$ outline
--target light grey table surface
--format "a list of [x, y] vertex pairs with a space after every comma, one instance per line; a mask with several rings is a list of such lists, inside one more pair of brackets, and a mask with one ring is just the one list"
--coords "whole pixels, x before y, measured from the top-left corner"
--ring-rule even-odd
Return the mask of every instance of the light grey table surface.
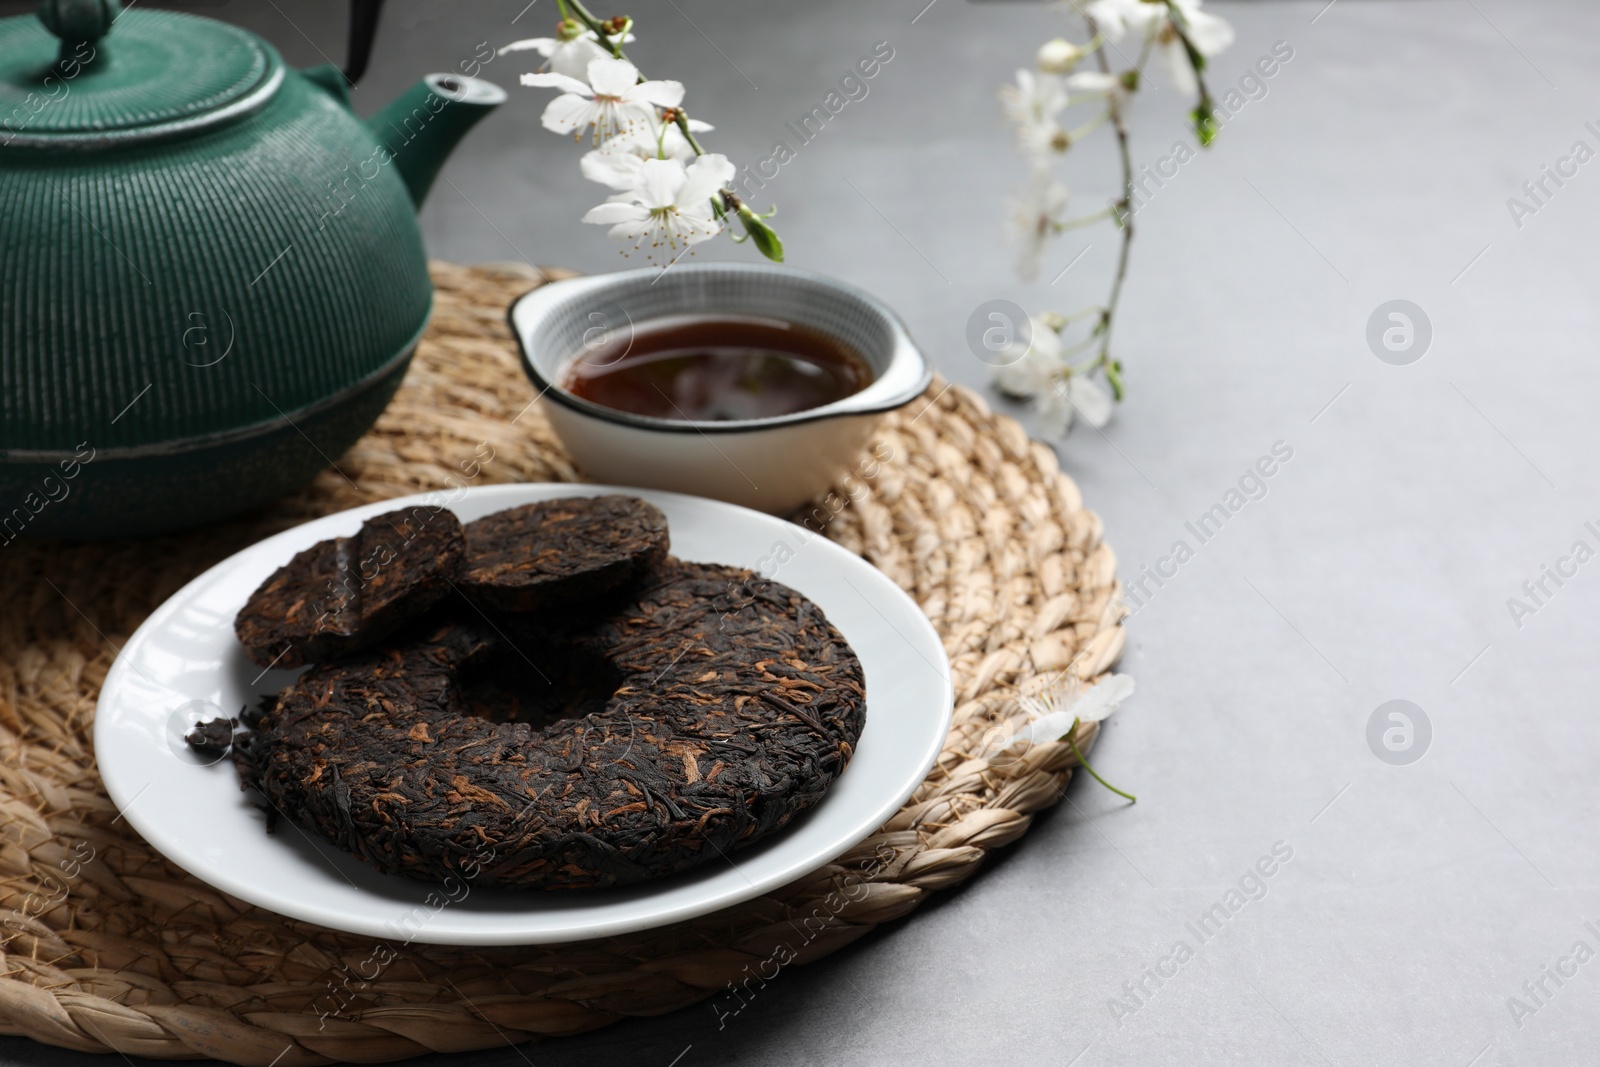
[[[1586, 164], [1518, 226], [1506, 201], [1581, 140], [1598, 149], [1600, 9], [1579, 0], [1342, 0], [1214, 5], [1238, 27], [1238, 43], [1212, 64], [1215, 85], [1232, 85], [1280, 40], [1294, 57], [1142, 211], [1118, 342], [1132, 393], [1103, 435], [1081, 428], [1058, 450], [1132, 578], [1186, 540], [1195, 553], [1131, 620], [1124, 666], [1140, 686], [1095, 749], [1097, 766], [1141, 797], [1130, 807], [1080, 775], [1063, 803], [970, 883], [820, 964], [788, 969], [724, 1027], [710, 1006], [499, 1053], [418, 1062], [499, 1064], [982, 1064], [1563, 1065], [1595, 1062], [1600, 965], [1568, 956], [1576, 941], [1600, 951], [1600, 856], [1594, 837], [1600, 733], [1593, 724], [1600, 563], [1585, 565], [1517, 620], [1507, 603], [1600, 525], [1595, 241], [1600, 163]], [[636, 0], [641, 64], [690, 83], [689, 105], [720, 126], [711, 143], [742, 162], [761, 158], [878, 40], [891, 42], [894, 60], [772, 183], [792, 264], [849, 278], [898, 307], [944, 375], [983, 388], [987, 372], [963, 340], [968, 313], [991, 297], [1070, 310], [1103, 292], [1112, 244], [1110, 230], [1087, 230], [1062, 243], [1047, 280], [1086, 245], [1091, 251], [1056, 283], [1017, 284], [1001, 227], [1020, 174], [993, 92], [1060, 17], [1036, 5], [915, 0], [789, 4]], [[599, 198], [577, 173], [577, 148], [537, 128], [546, 94], [515, 87], [522, 60], [506, 56], [485, 72], [512, 90], [512, 102], [470, 135], [422, 213], [432, 254], [465, 262], [522, 258], [595, 272], [619, 265], [616, 248], [577, 216]], [[394, 1], [357, 103], [369, 111], [419, 73], [453, 67], [478, 45], [548, 31], [552, 0], [484, 2]], [[300, 64], [343, 50], [339, 4], [193, 4], [258, 29]], [[1366, 340], [1368, 317], [1392, 298], [1415, 302], [1433, 326], [1426, 356], [1405, 367], [1379, 361]], [[1368, 746], [1368, 718], [1392, 699], [1412, 700], [1431, 722], [1431, 745], [1418, 763], [1390, 766]], [[1293, 457], [1204, 545], [1188, 528], [1281, 441]], [[1153, 163], [1181, 136], [1179, 101], [1162, 88], [1137, 103], [1134, 158]], [[1190, 928], [1276, 846], [1293, 854], [1207, 941]], [[1081, 204], [1101, 202], [1114, 181], [1105, 143], [1085, 142], [1067, 175]], [[16, 1039], [1, 1039], [4, 1064], [107, 1063]], [[1193, 951], [1180, 966], [1163, 963], [1181, 941]], [[746, 256], [721, 244], [700, 258]]]

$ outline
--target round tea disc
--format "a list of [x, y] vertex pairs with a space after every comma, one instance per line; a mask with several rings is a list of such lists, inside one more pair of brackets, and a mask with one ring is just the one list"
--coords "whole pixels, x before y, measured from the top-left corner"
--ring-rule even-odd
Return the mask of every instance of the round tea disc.
[[468, 597], [483, 606], [503, 611], [522, 612], [579, 603], [610, 593], [636, 582], [667, 556], [669, 545], [667, 519], [654, 505], [622, 494], [583, 498], [565, 498], [530, 504], [489, 515], [465, 526], [466, 552], [458, 585]]
[[236, 751], [236, 765], [276, 811], [388, 873], [445, 884], [464, 880], [481, 887], [562, 890], [619, 887], [713, 863], [786, 827], [797, 814], [816, 805], [850, 762], [866, 723], [865, 681], [860, 659], [819, 607], [800, 593], [741, 568], [668, 559], [608, 614], [566, 632], [567, 649], [552, 642], [499, 658], [498, 669], [527, 667], [526, 688], [561, 688], [555, 663], [586, 658], [611, 692], [592, 710], [540, 726], [517, 716], [474, 714], [462, 694], [511, 640], [473, 621], [451, 622], [363, 656], [316, 667], [289, 686]]

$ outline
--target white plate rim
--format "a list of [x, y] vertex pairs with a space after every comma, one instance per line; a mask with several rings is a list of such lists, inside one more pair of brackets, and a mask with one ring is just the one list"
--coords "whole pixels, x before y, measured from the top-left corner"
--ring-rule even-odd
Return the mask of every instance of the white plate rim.
[[[504, 483], [458, 489], [452, 499], [437, 491], [378, 501], [317, 518], [255, 542], [207, 569], [168, 598], [135, 630], [114, 660], [97, 699], [94, 743], [103, 783], [120, 814], [157, 852], [206, 884], [266, 910], [347, 933], [379, 937], [393, 936], [394, 923], [327, 911], [311, 901], [285, 899], [259, 890], [243, 877], [197, 861], [195, 855], [135, 803], [153, 780], [135, 789], [127, 778], [124, 758], [109, 749], [121, 711], [116, 705], [138, 655], [183, 606], [250, 556], [282, 547], [280, 563], [300, 548], [335, 534], [337, 526], [352, 530], [366, 518], [405, 506], [505, 498], [499, 507], [570, 495], [586, 496], [613, 492], [638, 496], [659, 505], [722, 512], [732, 521], [752, 522], [776, 532], [802, 532], [806, 548], [815, 545], [849, 575], [877, 588], [855, 592], [939, 674], [937, 713], [922, 731], [919, 772], [882, 790], [876, 805], [855, 818], [849, 834], [836, 834], [827, 855], [813, 849], [740, 884], [731, 884], [675, 906], [651, 910], [648, 905], [654, 887], [672, 888], [676, 879], [630, 887], [635, 907], [618, 906], [616, 915], [550, 929], [469, 930], [425, 927], [404, 939], [409, 942], [477, 946], [566, 943], [646, 930], [694, 918], [747, 901], [804, 876], [850, 850], [888, 821], [922, 782], [942, 751], [953, 717], [953, 688], [949, 664], [936, 630], [908, 594], [865, 560], [814, 532], [775, 517], [721, 501], [651, 489], [583, 483]], [[793, 825], [774, 837], [774, 844], [732, 854], [729, 866], [740, 872], [752, 856], [778, 849]], [[902, 625], [896, 625], [874, 600], [881, 597], [894, 604]], [[428, 884], [381, 874], [395, 881], [396, 886], [424, 887]], [[872, 723], [873, 693], [869, 686], [869, 731]], [[813, 810], [822, 810], [834, 789]], [[851, 767], [861, 760], [859, 745]]]

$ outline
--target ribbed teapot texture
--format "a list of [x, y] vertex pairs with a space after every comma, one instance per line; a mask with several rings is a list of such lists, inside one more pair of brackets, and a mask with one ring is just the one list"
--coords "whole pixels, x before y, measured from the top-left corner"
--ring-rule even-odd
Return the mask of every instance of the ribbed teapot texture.
[[415, 211], [450, 147], [503, 93], [467, 77], [431, 76], [366, 124], [351, 112], [346, 83], [334, 67], [296, 73], [264, 40], [208, 18], [136, 8], [123, 10], [100, 39], [58, 38], [31, 16], [0, 20], [0, 541], [20, 536], [120, 536], [190, 526], [258, 505], [310, 479], [370, 426], [397, 387], [429, 314], [432, 294]]

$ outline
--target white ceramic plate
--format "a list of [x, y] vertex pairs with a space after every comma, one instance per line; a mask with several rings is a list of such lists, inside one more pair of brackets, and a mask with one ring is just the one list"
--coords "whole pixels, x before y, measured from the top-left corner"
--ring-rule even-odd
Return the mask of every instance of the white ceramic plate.
[[866, 670], [867, 723], [851, 763], [820, 804], [768, 840], [684, 875], [614, 890], [555, 894], [457, 887], [448, 902], [435, 885], [381, 874], [287, 820], [269, 837], [264, 818], [241, 790], [231, 760], [210, 763], [189, 751], [182, 738], [194, 721], [237, 711], [290, 682], [293, 671], [262, 672], [247, 661], [232, 632], [233, 617], [259, 583], [296, 552], [322, 539], [354, 533], [366, 518], [413, 503], [439, 502], [438, 495], [385, 501], [316, 520], [263, 541], [210, 569], [163, 604], [129, 640], [108, 675], [97, 706], [95, 753], [110, 797], [129, 822], [166, 857], [200, 879], [243, 900], [291, 917], [388, 941], [475, 945], [503, 945], [573, 941], [645, 929], [705, 914], [774, 889], [834, 859], [879, 827], [908, 797], [936, 759], [951, 721], [952, 693], [948, 663], [933, 627], [907, 595], [867, 562], [799, 526], [733, 505], [673, 493], [583, 485], [530, 484], [468, 488], [447, 503], [464, 522], [512, 506], [561, 496], [627, 492], [657, 504], [669, 518], [673, 552], [684, 559], [750, 567], [791, 586], [817, 602], [854, 647]]

